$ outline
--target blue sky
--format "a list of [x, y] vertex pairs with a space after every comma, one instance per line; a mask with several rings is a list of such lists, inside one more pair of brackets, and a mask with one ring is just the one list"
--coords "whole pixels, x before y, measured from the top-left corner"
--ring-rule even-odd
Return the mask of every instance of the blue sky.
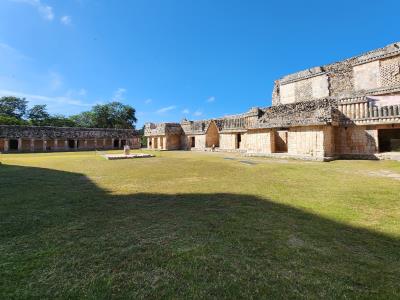
[[40, 103], [47, 104], [50, 112], [68, 115], [87, 110], [94, 104], [117, 100], [135, 106], [140, 125], [148, 121], [179, 121], [184, 117], [191, 119], [210, 118], [247, 111], [252, 106], [270, 106], [273, 81], [284, 75], [310, 67], [340, 60], [400, 40], [400, 27], [398, 23], [400, 1], [305, 1], [179, 0], [133, 0], [129, 1], [61, 0], [0, 0], [0, 95], [25, 96], [31, 105]]

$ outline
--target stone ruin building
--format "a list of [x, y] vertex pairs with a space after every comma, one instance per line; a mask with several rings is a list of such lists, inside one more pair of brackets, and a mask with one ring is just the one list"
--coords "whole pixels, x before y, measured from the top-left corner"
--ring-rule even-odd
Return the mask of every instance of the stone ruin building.
[[80, 128], [58, 127], [21, 126], [12, 125], [0, 125], [0, 153], [17, 152], [35, 152], [58, 151], [68, 151], [104, 149], [122, 149], [126, 144], [133, 148], [140, 148], [140, 139], [139, 135], [135, 130], [127, 129]]
[[329, 160], [339, 158], [363, 158], [374, 159], [391, 156], [391, 152], [400, 151], [400, 42], [338, 62], [313, 68], [285, 76], [274, 83], [271, 107], [250, 109], [247, 113], [208, 120], [192, 121], [184, 120], [178, 123], [145, 124], [145, 134], [148, 138], [148, 148], [163, 150], [207, 150], [215, 147], [215, 151], [239, 151], [248, 155], [279, 156], [318, 160]]

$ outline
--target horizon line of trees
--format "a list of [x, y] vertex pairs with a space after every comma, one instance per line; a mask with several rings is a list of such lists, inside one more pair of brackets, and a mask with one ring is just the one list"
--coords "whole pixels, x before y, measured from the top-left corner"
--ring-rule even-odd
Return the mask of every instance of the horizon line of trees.
[[135, 129], [137, 119], [135, 115], [136, 111], [132, 106], [115, 101], [105, 104], [98, 104], [93, 106], [91, 110], [70, 116], [66, 116], [59, 114], [50, 114], [47, 110], [46, 104], [40, 105], [35, 105], [28, 110], [28, 102], [25, 98], [21, 98], [12, 96], [5, 96], [0, 98], [0, 125], [22, 125], [45, 126], [68, 127], [106, 128], [125, 129]]

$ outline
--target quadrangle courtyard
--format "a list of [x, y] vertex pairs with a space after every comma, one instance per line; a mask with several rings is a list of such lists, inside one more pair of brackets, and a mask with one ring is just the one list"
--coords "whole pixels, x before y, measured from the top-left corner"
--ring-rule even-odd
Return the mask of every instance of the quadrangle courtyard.
[[96, 152], [17, 154], [0, 155], [0, 298], [85, 298], [98, 299], [121, 298], [227, 298], [329, 298], [400, 298], [400, 163], [396, 161], [377, 161], [337, 160], [329, 163], [243, 157], [228, 153], [202, 153], [190, 151], [153, 152], [154, 158], [108, 161]]

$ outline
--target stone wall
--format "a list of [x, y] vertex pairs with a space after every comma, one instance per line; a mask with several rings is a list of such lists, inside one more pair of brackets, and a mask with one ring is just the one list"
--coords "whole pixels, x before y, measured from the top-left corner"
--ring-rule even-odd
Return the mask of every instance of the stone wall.
[[97, 138], [110, 138], [127, 139], [135, 137], [139, 137], [137, 131], [129, 129], [114, 129], [92, 128], [73, 128], [67, 127], [27, 126], [5, 125], [0, 125], [0, 138], [27, 138], [50, 139], [69, 139], [80, 138], [84, 139]]
[[214, 145], [215, 147], [219, 147], [219, 137], [218, 128], [217, 128], [215, 123], [213, 122], [211, 122], [207, 130], [206, 135], [206, 147], [211, 147]]
[[261, 129], [257, 130], [249, 130], [244, 136], [244, 140], [243, 148], [247, 150], [248, 153], [265, 153], [269, 154], [273, 152], [272, 146], [271, 135], [271, 131], [267, 129]]
[[[140, 139], [138, 134], [135, 130], [119, 129], [76, 128], [60, 127], [14, 126], [0, 125], [0, 141], [1, 145], [0, 152], [8, 152], [13, 151], [26, 152], [60, 151], [83, 150], [121, 148], [125, 144], [133, 148], [140, 148]], [[17, 149], [13, 148], [13, 145], [17, 145]], [[116, 146], [113, 145], [116, 140]]]
[[270, 107], [264, 110], [264, 113], [254, 128], [273, 128], [310, 125], [324, 125], [336, 122], [338, 121], [338, 105], [336, 101], [331, 99], [321, 99], [314, 101], [308, 101], [283, 105], [278, 105]]
[[235, 133], [221, 133], [220, 136], [220, 149], [225, 150], [234, 150], [238, 148], [236, 148], [237, 138], [237, 134]]
[[273, 101], [273, 105], [285, 104], [304, 101], [309, 101], [329, 97], [341, 98], [345, 97], [362, 96], [368, 95], [378, 89], [385, 89], [384, 93], [391, 92], [390, 88], [398, 88], [400, 85], [400, 43], [394, 43], [382, 48], [374, 50], [358, 56], [347, 59], [343, 61], [309, 69], [288, 75], [275, 82], [272, 97]]
[[167, 144], [166, 149], [169, 150], [176, 150], [181, 149], [181, 136], [179, 135], [174, 135], [176, 134], [167, 136]]
[[299, 127], [291, 128], [288, 132], [288, 154], [295, 156], [303, 156], [318, 157], [322, 158], [326, 156], [325, 153], [325, 131], [324, 127], [320, 126], [312, 126], [308, 127]]
[[378, 152], [378, 131], [376, 127], [364, 126], [351, 126], [346, 128], [342, 127], [337, 129], [335, 141], [336, 146], [335, 150], [336, 154], [341, 155], [369, 155], [374, 154]]

